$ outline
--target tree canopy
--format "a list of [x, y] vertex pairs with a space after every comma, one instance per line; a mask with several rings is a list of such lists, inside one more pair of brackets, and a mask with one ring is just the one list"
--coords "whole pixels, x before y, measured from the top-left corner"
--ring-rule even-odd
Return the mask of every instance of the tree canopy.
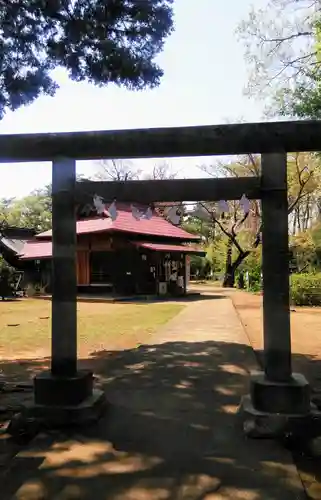
[[245, 48], [245, 55], [250, 71], [249, 80], [247, 88], [247, 92], [269, 99], [269, 111], [273, 113], [288, 116], [320, 118], [321, 114], [321, 89], [320, 85], [321, 75], [321, 4], [319, 0], [270, 0], [265, 9], [256, 9], [252, 8], [247, 18], [240, 23], [237, 32]]
[[100, 86], [112, 83], [134, 90], [158, 86], [163, 72], [154, 59], [162, 50], [165, 39], [173, 31], [173, 21], [172, 0], [0, 0], [0, 119], [7, 109], [14, 110], [33, 101], [42, 94], [53, 95], [58, 86], [53, 77], [52, 70], [58, 67], [66, 68], [70, 77], [76, 81], [86, 81]]
[[20, 199], [0, 199], [0, 225], [4, 220], [9, 226], [25, 227], [35, 229], [37, 232], [44, 231], [51, 228], [51, 186], [46, 186], [42, 189], [34, 191], [27, 196]]
[[[228, 202], [228, 210], [222, 217], [217, 203], [199, 203], [208, 214], [207, 220], [202, 221], [199, 231], [206, 239], [209, 251], [207, 256], [215, 270], [224, 273], [223, 286], [234, 286], [236, 274], [239, 270], [259, 269], [261, 264], [261, 207], [259, 201], [253, 199], [250, 203], [250, 210], [245, 213], [239, 201]], [[302, 231], [306, 231], [310, 227], [320, 218], [321, 165], [319, 156], [308, 153], [289, 153], [287, 163], [289, 228], [290, 234], [295, 235]], [[233, 177], [260, 175], [260, 156], [248, 154], [229, 161], [221, 161], [212, 165], [200, 166], [202, 170], [214, 177], [220, 176]]]

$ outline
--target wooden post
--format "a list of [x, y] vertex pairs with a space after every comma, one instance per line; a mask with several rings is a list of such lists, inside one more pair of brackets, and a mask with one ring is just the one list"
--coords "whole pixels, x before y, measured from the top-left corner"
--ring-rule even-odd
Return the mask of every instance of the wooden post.
[[76, 224], [75, 199], [76, 161], [69, 159], [61, 159], [53, 162], [52, 171], [52, 242], [53, 248], [52, 253], [53, 257], [52, 264], [52, 350], [51, 371], [54, 376], [69, 377], [75, 376], [77, 372], [77, 289], [76, 266]]
[[292, 373], [291, 362], [290, 306], [289, 301], [289, 260], [288, 237], [288, 211], [287, 188], [287, 157], [285, 153], [266, 154], [262, 155], [262, 245], [263, 281], [263, 313], [265, 374], [270, 381], [280, 382], [290, 381]]

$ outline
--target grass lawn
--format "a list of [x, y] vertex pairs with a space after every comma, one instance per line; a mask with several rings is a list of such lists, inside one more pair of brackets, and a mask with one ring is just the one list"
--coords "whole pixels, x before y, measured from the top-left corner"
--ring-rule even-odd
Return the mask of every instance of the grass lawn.
[[[167, 302], [148, 304], [143, 303], [139, 304], [125, 303], [127, 304], [79, 302], [78, 307], [78, 357], [86, 357], [94, 351], [131, 348], [143, 343], [147, 343], [151, 334], [181, 311], [184, 305]], [[7, 302], [0, 302], [0, 359], [34, 358], [50, 356], [51, 312], [51, 301], [36, 299], [24, 299], [19, 301]], [[61, 328], [64, 329], [64, 318], [61, 317]]]

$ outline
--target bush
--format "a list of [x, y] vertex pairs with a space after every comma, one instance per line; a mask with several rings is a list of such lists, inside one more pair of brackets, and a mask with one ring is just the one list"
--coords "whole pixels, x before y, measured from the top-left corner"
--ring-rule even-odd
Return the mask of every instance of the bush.
[[291, 300], [294, 305], [303, 306], [321, 306], [321, 273], [315, 274], [303, 273], [305, 274], [292, 274], [290, 281], [291, 284], [290, 293]]
[[249, 273], [249, 290], [253, 292], [257, 292], [261, 290], [262, 288], [261, 270], [260, 266], [252, 269]]
[[249, 286], [249, 291], [256, 293], [262, 291], [262, 286], [261, 282], [255, 281], [257, 282], [252, 282]]

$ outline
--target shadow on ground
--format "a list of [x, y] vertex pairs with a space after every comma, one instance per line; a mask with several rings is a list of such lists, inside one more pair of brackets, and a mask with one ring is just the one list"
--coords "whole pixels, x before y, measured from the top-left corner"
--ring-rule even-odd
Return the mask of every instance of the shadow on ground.
[[[302, 499], [302, 488], [289, 455], [275, 442], [247, 440], [241, 431], [236, 413], [241, 397], [248, 389], [248, 370], [256, 367], [253, 352], [247, 345], [218, 342], [168, 342], [163, 344], [145, 345], [132, 350], [95, 353], [92, 358], [81, 361], [80, 365], [93, 370], [110, 404], [108, 411], [98, 424], [79, 432], [75, 430], [64, 434], [40, 436], [12, 462], [10, 469], [2, 476], [1, 499], [21, 498], [28, 500], [53, 499], [138, 500], [211, 500], [234, 499], [251, 500]], [[8, 378], [30, 379], [39, 369], [43, 369], [48, 361], [20, 361], [15, 363], [0, 362], [0, 368]]]
[[[108, 295], [99, 295], [101, 296], [91, 295], [93, 296], [79, 294], [77, 298], [77, 302], [96, 303], [102, 303], [133, 304], [146, 304], [174, 302], [185, 303], [191, 303], [197, 301], [197, 302], [205, 300], [222, 299], [226, 297], [223, 293], [209, 291], [202, 289], [193, 289], [193, 291], [186, 295], [182, 296], [160, 297], [161, 296], [149, 297], [144, 296], [124, 297], [120, 297]], [[51, 301], [51, 296], [39, 296], [34, 298], [41, 300]]]
[[204, 293], [204, 290], [200, 291], [195, 290], [194, 292], [184, 296], [171, 297], [163, 298], [158, 296], [154, 298], [145, 299], [144, 297], [141, 298], [139, 297], [119, 299], [120, 300], [115, 299], [115, 302], [124, 304], [129, 303], [131, 304], [140, 303], [148, 304], [155, 303], [173, 302], [172, 301], [183, 303], [191, 303], [197, 301], [197, 302], [206, 300], [221, 299], [226, 298], [226, 296], [222, 294], [210, 292], [211, 293]]

